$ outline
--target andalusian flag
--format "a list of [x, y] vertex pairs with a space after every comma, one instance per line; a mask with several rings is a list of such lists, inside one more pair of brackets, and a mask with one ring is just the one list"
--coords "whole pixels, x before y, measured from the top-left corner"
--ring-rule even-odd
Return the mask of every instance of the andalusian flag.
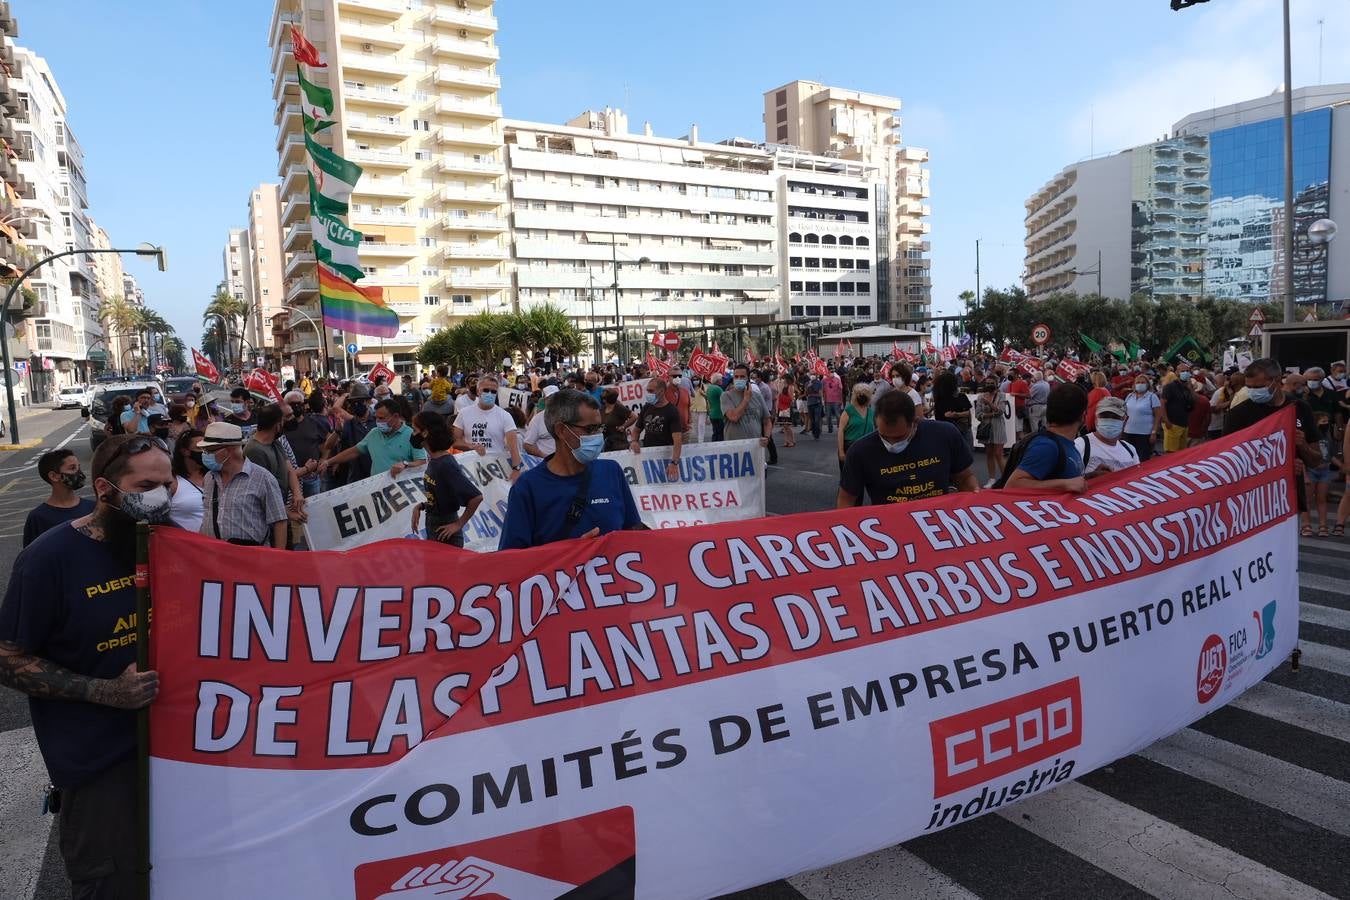
[[353, 333], [386, 338], [396, 337], [399, 330], [398, 314], [386, 308], [382, 289], [374, 287], [366, 288], [359, 287], [350, 280], [321, 264], [317, 267], [319, 275], [319, 288], [325, 326]]
[[297, 73], [301, 90], [301, 107], [303, 127], [306, 134], [313, 134], [333, 125], [334, 97], [330, 89], [311, 83], [297, 65]]
[[310, 133], [304, 135], [311, 162], [309, 175], [311, 211], [332, 216], [345, 217], [348, 213], [348, 200], [363, 171], [361, 167], [344, 159], [333, 151], [318, 143]]
[[362, 234], [352, 229], [337, 217], [316, 213], [310, 217], [316, 258], [336, 272], [353, 281], [363, 278], [364, 274], [358, 262], [358, 250], [363, 238]]
[[1106, 349], [1103, 345], [1085, 334], [1080, 332], [1079, 336], [1082, 343], [1087, 347], [1090, 352], [1097, 353], [1101, 353]]
[[1209, 363], [1210, 356], [1193, 336], [1186, 336], [1179, 341], [1163, 355], [1164, 362], [1171, 363], [1178, 357], [1187, 361], [1193, 365], [1205, 365]]

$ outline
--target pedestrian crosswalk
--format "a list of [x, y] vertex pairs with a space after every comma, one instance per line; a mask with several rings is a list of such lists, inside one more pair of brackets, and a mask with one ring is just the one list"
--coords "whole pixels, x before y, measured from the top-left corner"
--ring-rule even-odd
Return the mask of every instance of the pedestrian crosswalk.
[[732, 895], [737, 900], [866, 900], [870, 898], [1196, 898], [1350, 898], [1350, 604], [1350, 544], [1306, 538], [1300, 542], [1300, 665], [1296, 672], [1288, 662], [1229, 705], [1140, 752], [1047, 793], [948, 830], [855, 859]]

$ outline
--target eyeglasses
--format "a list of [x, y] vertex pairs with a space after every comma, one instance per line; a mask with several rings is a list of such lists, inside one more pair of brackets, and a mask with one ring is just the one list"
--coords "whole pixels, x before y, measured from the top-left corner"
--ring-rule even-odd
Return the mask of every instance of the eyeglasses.
[[156, 448], [166, 453], [170, 452], [170, 447], [165, 440], [157, 436], [140, 434], [126, 441], [119, 447], [117, 453], [110, 457], [109, 462], [121, 455], [137, 455], [151, 449]]
[[594, 435], [602, 433], [604, 427], [602, 423], [583, 426], [578, 423], [566, 423], [571, 430], [578, 431], [584, 435]]

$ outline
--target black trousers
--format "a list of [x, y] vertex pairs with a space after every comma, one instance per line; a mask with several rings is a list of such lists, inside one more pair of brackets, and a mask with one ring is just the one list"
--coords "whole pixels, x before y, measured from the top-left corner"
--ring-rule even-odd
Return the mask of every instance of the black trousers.
[[58, 816], [60, 849], [72, 889], [73, 900], [133, 900], [138, 897], [137, 842], [140, 830], [137, 818], [137, 777], [135, 756], [131, 756], [106, 770], [91, 781], [74, 788], [63, 788]]

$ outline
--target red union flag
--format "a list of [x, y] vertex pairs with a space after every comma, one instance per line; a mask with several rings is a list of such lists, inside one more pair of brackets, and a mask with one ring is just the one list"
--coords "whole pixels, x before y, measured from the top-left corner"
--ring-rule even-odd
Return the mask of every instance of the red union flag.
[[1072, 360], [1065, 359], [1060, 362], [1055, 371], [1060, 378], [1067, 382], [1075, 382], [1079, 376], [1084, 375], [1090, 371], [1091, 367], [1082, 363]]
[[[705, 379], [709, 378], [719, 370], [719, 358], [705, 352], [702, 348], [696, 348], [691, 355], [689, 361], [689, 368], [695, 374]], [[722, 362], [721, 369], [726, 365]]]
[[892, 357], [895, 361], [904, 358], [904, 351], [902, 351], [897, 341], [893, 340], [892, 353]]
[[1014, 367], [1019, 371], [1029, 377], [1042, 370], [1042, 365], [1040, 360], [1035, 357], [1023, 357], [1022, 360]]
[[947, 362], [950, 363], [955, 361], [958, 355], [957, 348], [951, 345], [948, 345], [942, 348], [941, 355], [942, 359]]
[[843, 340], [840, 339], [834, 351], [834, 357], [837, 358], [843, 357], [845, 352], [845, 345]]
[[304, 37], [299, 27], [291, 23], [290, 28], [293, 45], [293, 53], [297, 62], [316, 68], [326, 67], [316, 47]]
[[387, 365], [382, 361], [375, 364], [370, 371], [368, 377], [371, 383], [375, 383], [376, 379], [382, 376], [385, 380], [385, 383], [392, 385], [396, 377], [396, 373]]
[[220, 378], [219, 372], [209, 358], [193, 347], [192, 352], [195, 370], [198, 375], [213, 382], [219, 382]]
[[678, 349], [680, 345], [680, 340], [679, 335], [675, 332], [655, 332], [652, 337], [651, 342], [654, 346], [669, 351], [673, 351]]
[[826, 361], [816, 356], [812, 362], [812, 370], [814, 374], [821, 376], [827, 375], [829, 370]]
[[273, 403], [279, 403], [283, 400], [276, 377], [262, 368], [254, 368], [244, 380], [244, 387], [251, 392], [259, 394], [265, 397]]
[[1025, 355], [1020, 352], [1015, 350], [1010, 347], [1005, 347], [999, 357], [1000, 361], [1006, 363], [1018, 363], [1025, 359]]

